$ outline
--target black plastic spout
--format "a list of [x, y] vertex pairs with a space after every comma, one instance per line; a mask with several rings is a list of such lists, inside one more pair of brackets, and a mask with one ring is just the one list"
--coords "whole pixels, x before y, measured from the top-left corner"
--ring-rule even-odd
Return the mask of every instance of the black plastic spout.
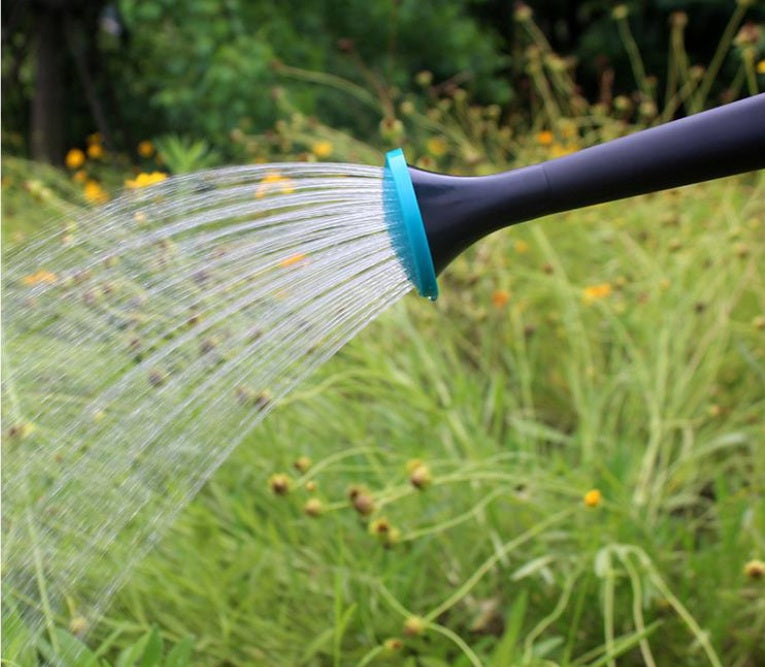
[[457, 177], [437, 174], [409, 167], [409, 171], [423, 219], [436, 273], [440, 273], [457, 255], [485, 235], [504, 227], [554, 213], [731, 175], [765, 168], [765, 97], [764, 93], [746, 99], [620, 138], [547, 162], [494, 175], [479, 177]]

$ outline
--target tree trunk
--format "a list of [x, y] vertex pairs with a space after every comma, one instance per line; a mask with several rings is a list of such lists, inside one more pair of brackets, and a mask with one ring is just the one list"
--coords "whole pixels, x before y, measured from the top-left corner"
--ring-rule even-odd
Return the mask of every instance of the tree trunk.
[[35, 83], [31, 109], [31, 140], [32, 156], [36, 160], [59, 164], [64, 160], [64, 111], [62, 107], [63, 99], [65, 44], [61, 29], [63, 16], [60, 10], [52, 7], [45, 10], [41, 7], [35, 14], [33, 24], [33, 43], [35, 51]]

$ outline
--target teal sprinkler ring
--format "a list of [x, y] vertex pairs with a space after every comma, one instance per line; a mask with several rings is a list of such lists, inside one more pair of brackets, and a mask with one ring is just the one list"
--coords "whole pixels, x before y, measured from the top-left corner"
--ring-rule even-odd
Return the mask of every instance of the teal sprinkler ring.
[[420, 295], [435, 301], [439, 295], [434, 265], [422, 217], [409, 170], [402, 149], [398, 148], [387, 153], [384, 174], [384, 212], [394, 243], [395, 248], [411, 282], [415, 285]]

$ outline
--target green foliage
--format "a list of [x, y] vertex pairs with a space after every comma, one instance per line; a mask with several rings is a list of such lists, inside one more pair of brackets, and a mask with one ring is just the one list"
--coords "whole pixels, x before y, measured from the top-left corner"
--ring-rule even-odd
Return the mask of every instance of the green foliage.
[[[97, 649], [91, 649], [76, 635], [61, 628], [54, 628], [48, 636], [31, 637], [21, 617], [12, 610], [4, 615], [3, 660], [18, 667], [36, 667], [40, 662], [58, 667], [186, 667], [192, 664], [193, 639], [189, 637], [176, 642], [165, 652], [165, 645], [158, 629], [154, 626], [134, 640], [123, 639], [121, 630], [114, 631]], [[122, 647], [112, 660], [104, 657], [118, 641]]]
[[[223, 3], [201, 0], [179, 3], [168, 0], [122, 0], [119, 7], [130, 37], [128, 50], [111, 63], [123, 111], [144, 136], [154, 136], [162, 127], [205, 138], [224, 148], [231, 130], [240, 125], [262, 129], [276, 120], [276, 108], [270, 90], [280, 79], [271, 64], [277, 60], [302, 67], [331, 71], [371, 85], [365, 73], [374, 78], [378, 87], [393, 84], [407, 87], [416, 68], [433, 66], [443, 78], [465, 71], [483, 93], [505, 100], [509, 91], [496, 76], [503, 63], [495, 39], [478, 29], [477, 24], [467, 16], [466, 3], [443, 2], [424, 4], [408, 0], [400, 3], [322, 2], [247, 3], [233, 0]], [[347, 101], [318, 88], [296, 87], [295, 98], [302, 112], [319, 114], [331, 124], [370, 129], [359, 108], [348, 108]], [[345, 45], [343, 52], [337, 48], [338, 39]]]
[[214, 166], [220, 163], [220, 156], [216, 151], [212, 150], [209, 143], [204, 140], [194, 140], [186, 136], [172, 135], [166, 135], [155, 140], [155, 145], [164, 166], [173, 174], [189, 173]]

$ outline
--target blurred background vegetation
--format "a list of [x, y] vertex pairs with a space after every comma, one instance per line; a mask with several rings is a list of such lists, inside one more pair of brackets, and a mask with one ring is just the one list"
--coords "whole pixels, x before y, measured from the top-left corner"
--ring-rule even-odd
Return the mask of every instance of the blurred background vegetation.
[[[475, 104], [500, 104], [503, 120], [532, 112], [540, 92], [528, 70], [529, 40], [520, 17], [530, 8], [502, 0], [397, 0], [370, 2], [366, 0], [284, 0], [278, 3], [237, 0], [91, 0], [10, 0], [2, 5], [3, 145], [5, 152], [62, 165], [69, 147], [83, 146], [85, 137], [97, 131], [112, 159], [123, 153], [139, 161], [138, 142], [171, 134], [206, 142], [217, 151], [207, 162], [247, 161], [266, 148], [233, 139], [242, 134], [260, 136], [286, 115], [284, 99], [289, 99], [290, 111], [300, 113], [366, 141], [378, 136], [381, 118], [390, 123], [402, 113], [394, 104], [414, 94], [420, 101], [449, 95], [466, 88]], [[646, 0], [620, 5], [616, 13], [624, 12], [643, 62], [638, 67], [640, 100], [663, 109], [677, 89], [676, 74], [667, 68], [667, 46], [683, 47], [685, 68], [692, 78], [714, 60], [722, 27], [729, 23], [740, 47], [727, 50], [704, 94], [706, 103], [713, 104], [736, 97], [745, 86], [743, 66], [749, 52], [751, 68], [764, 39], [756, 26], [765, 16], [765, 6], [754, 1], [706, 0]], [[549, 0], [534, 3], [534, 18], [554, 53], [563, 55], [554, 65], [571, 74], [576, 83], [573, 93], [590, 102], [610, 102], [616, 95], [633, 95], [635, 61], [614, 18], [614, 3], [602, 0], [577, 3]], [[368, 93], [370, 100], [346, 92], [355, 84]], [[677, 104], [670, 115], [684, 114], [687, 105]]]

